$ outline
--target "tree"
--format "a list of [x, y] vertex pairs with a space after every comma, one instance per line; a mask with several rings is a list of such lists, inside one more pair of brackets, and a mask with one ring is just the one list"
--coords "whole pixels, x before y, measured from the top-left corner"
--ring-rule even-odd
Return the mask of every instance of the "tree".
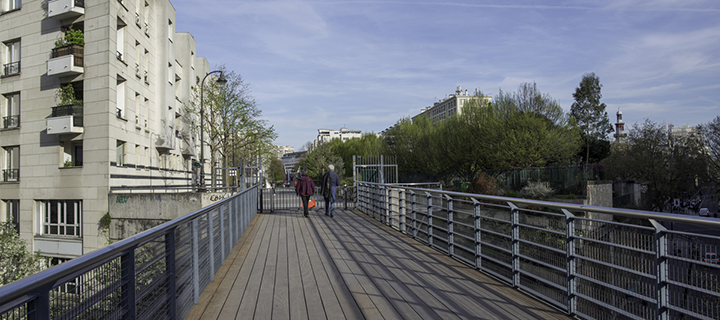
[[300, 169], [303, 169], [307, 170], [309, 176], [318, 182], [324, 174], [329, 171], [328, 165], [333, 164], [335, 167], [335, 171], [342, 180], [344, 169], [344, 162], [341, 157], [334, 153], [329, 143], [323, 143], [305, 153], [300, 162]]
[[[204, 124], [199, 124], [193, 128], [193, 135], [197, 134], [202, 127], [205, 131], [204, 142], [210, 149], [211, 173], [218, 162], [224, 166], [240, 166], [239, 162], [255, 165], [259, 156], [269, 157], [273, 149], [272, 142], [277, 136], [273, 126], [269, 125], [266, 120], [261, 119], [262, 113], [250, 93], [249, 85], [244, 82], [241, 76], [233, 71], [228, 71], [223, 64], [220, 68], [228, 82], [221, 85], [214, 81], [205, 84], [203, 108], [204, 106]], [[193, 88], [195, 97], [186, 107], [186, 117], [199, 118], [200, 110], [199, 103], [200, 87]], [[195, 123], [190, 119], [186, 119], [186, 123]], [[222, 177], [227, 181], [228, 177]], [[232, 163], [234, 159], [237, 163]]]
[[280, 159], [273, 157], [269, 159], [268, 172], [269, 179], [273, 182], [283, 181], [285, 174], [284, 167]]
[[570, 114], [577, 122], [577, 124], [581, 129], [586, 148], [585, 162], [590, 163], [590, 147], [593, 141], [602, 140], [607, 140], [607, 136], [612, 130], [612, 125], [610, 124], [605, 104], [599, 101], [602, 97], [601, 90], [602, 86], [597, 76], [593, 73], [589, 73], [584, 75], [578, 87], [573, 95], [575, 101], [572, 105]]
[[24, 278], [47, 268], [48, 264], [47, 258], [41, 256], [39, 252], [33, 253], [29, 252], [27, 248], [27, 242], [20, 238], [12, 222], [0, 222], [0, 286], [5, 285], [17, 280]]
[[715, 119], [705, 124], [698, 126], [698, 132], [701, 136], [705, 147], [704, 149], [709, 167], [710, 173], [716, 182], [720, 180], [720, 116], [717, 116]]
[[666, 125], [657, 123], [646, 119], [644, 123], [635, 125], [629, 130], [625, 142], [614, 144], [610, 156], [602, 162], [606, 169], [606, 177], [615, 180], [634, 180], [646, 182], [650, 185], [646, 195], [649, 204], [642, 209], [660, 211], [674, 198], [683, 198], [694, 194], [698, 188], [708, 181], [707, 167], [700, 139], [695, 135], [673, 137], [669, 132]]

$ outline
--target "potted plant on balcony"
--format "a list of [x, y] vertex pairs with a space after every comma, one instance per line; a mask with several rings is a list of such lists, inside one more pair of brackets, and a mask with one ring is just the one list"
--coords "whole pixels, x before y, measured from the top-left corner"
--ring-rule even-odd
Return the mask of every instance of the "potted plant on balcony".
[[84, 43], [84, 35], [82, 30], [69, 28], [65, 33], [65, 34], [55, 41], [55, 47], [52, 52], [52, 57], [54, 58], [71, 54], [78, 56], [82, 56]]
[[60, 106], [68, 106], [77, 105], [81, 106], [84, 102], [81, 100], [76, 98], [74, 89], [73, 84], [69, 83], [59, 87], [56, 93], [57, 105]]

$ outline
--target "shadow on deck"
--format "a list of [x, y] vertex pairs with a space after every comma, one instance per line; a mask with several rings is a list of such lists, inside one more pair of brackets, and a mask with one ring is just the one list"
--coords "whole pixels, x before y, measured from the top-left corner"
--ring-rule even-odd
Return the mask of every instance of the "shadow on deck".
[[407, 237], [355, 211], [337, 210], [335, 218], [325, 216], [322, 211], [313, 210], [309, 218], [304, 218], [301, 212], [284, 210], [269, 214], [258, 214], [210, 284], [201, 295], [199, 304], [194, 306], [186, 319], [573, 319], [567, 315], [445, 255]]

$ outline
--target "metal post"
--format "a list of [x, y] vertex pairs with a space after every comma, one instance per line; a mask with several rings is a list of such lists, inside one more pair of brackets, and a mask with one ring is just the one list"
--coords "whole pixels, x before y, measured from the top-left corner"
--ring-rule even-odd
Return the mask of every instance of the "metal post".
[[519, 287], [520, 283], [520, 262], [519, 251], [520, 247], [519, 226], [519, 208], [512, 203], [507, 202], [511, 209], [512, 250], [512, 283], [514, 287]]
[[210, 275], [210, 281], [214, 281], [215, 272], [216, 272], [215, 268], [214, 247], [214, 242], [213, 211], [209, 211], [207, 214], [208, 234], [209, 241], [208, 248], [209, 252], [210, 271], [209, 269]]
[[665, 320], [669, 319], [669, 303], [668, 299], [669, 295], [668, 280], [668, 264], [667, 260], [668, 255], [667, 248], [667, 229], [663, 226], [653, 219], [649, 220], [655, 229], [656, 253], [656, 275], [657, 304], [657, 320]]
[[224, 265], [226, 255], [225, 252], [226, 243], [225, 242], [225, 218], [223, 212], [225, 212], [224, 207], [220, 207], [219, 209], [218, 207], [220, 222], [220, 230], [221, 260], [221, 265]]
[[199, 191], [206, 191], [205, 184], [205, 173], [204, 169], [205, 165], [204, 152], [204, 82], [207, 77], [211, 74], [216, 73], [220, 73], [220, 76], [217, 80], [218, 83], [222, 84], [226, 82], [223, 72], [221, 70], [217, 70], [208, 73], [204, 76], [200, 84], [201, 91], [200, 104], [200, 160], [201, 164], [200, 173], [201, 178]]
[[482, 268], [482, 233], [482, 229], [481, 207], [481, 203], [474, 198], [471, 198], [473, 202], [474, 212], [474, 227], [475, 255], [475, 266], [478, 270]]
[[454, 255], [454, 233], [453, 235], [454, 226], [453, 219], [454, 221], [453, 212], [453, 200], [449, 195], [445, 195], [447, 202], [447, 210], [448, 216], [447, 221], [448, 237], [447, 242], [448, 240], [448, 253], [452, 258]]
[[135, 247], [131, 247], [125, 254], [121, 256], [121, 280], [123, 284], [122, 287], [121, 299], [122, 309], [127, 310], [123, 318], [125, 320], [133, 320], [136, 316], [136, 301], [135, 294], [136, 290], [135, 267]]
[[175, 256], [175, 232], [176, 228], [171, 228], [165, 235], [166, 264], [166, 272], [168, 308], [168, 317], [171, 319], [176, 319], [176, 295], [176, 279]]
[[575, 220], [575, 216], [566, 209], [562, 209], [562, 211], [565, 215], [566, 225], [566, 253], [567, 291], [568, 300], [567, 303], [568, 314], [575, 315], [577, 311], [577, 299], [576, 292], [577, 288], [576, 277], [575, 244], [575, 228], [574, 224]]
[[417, 220], [416, 211], [417, 213], [416, 206], [416, 196], [415, 192], [411, 190], [410, 192], [411, 194], [411, 232], [413, 239], [417, 239]]
[[192, 251], [193, 283], [193, 289], [194, 303], [197, 304], [199, 303], [200, 290], [199, 271], [199, 246], [198, 223], [198, 218], [192, 220]]
[[427, 201], [427, 212], [428, 234], [428, 242], [431, 247], [432, 247], [434, 242], [433, 239], [434, 236], [433, 233], [432, 203], [432, 198], [430, 193], [428, 192], [424, 192], [426, 193]]

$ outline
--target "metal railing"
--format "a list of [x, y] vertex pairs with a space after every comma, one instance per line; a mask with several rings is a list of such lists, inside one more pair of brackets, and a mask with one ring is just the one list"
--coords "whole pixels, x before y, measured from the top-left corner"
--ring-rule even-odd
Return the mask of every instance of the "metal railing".
[[4, 71], [3, 76], [8, 76], [18, 74], [20, 73], [21, 62], [19, 61], [18, 61], [10, 63], [4, 64]]
[[[278, 187], [274, 188], [263, 188], [261, 191], [260, 206], [259, 208], [260, 212], [273, 212], [276, 210], [285, 210], [302, 209], [302, 204], [299, 196], [297, 196], [293, 187]], [[342, 209], [355, 208], [356, 204], [355, 197], [355, 187], [351, 186], [337, 186], [335, 209]], [[320, 187], [316, 187], [315, 193], [310, 199], [316, 201], [316, 208], [324, 210], [325, 206], [324, 198], [320, 192]]]
[[[390, 184], [358, 182], [358, 210], [403, 233], [497, 278], [534, 295], [574, 316], [590, 319], [720, 319], [720, 264], [703, 261], [705, 254], [720, 252], [720, 237], [713, 235], [720, 226], [720, 219], [692, 217], [682, 215], [570, 204], [407, 187]], [[662, 226], [676, 223], [689, 224], [691, 230], [710, 226], [708, 234], [670, 230]]]
[[79, 127], [83, 127], [84, 125], [83, 109], [83, 105], [65, 105], [61, 106], [51, 107], [51, 117], [73, 116], [73, 126]]
[[73, 55], [73, 60], [74, 66], [79, 67], [84, 67], [84, 46], [75, 44], [65, 46], [51, 49], [51, 58], [57, 58], [63, 56], [69, 55]]
[[20, 115], [12, 115], [14, 116], [9, 116], [3, 117], [3, 127], [4, 129], [15, 128], [19, 126], [20, 120]]
[[0, 288], [0, 319], [183, 319], [198, 301], [200, 294], [209, 283], [214, 280], [214, 276], [257, 212], [259, 184], [229, 198], [124, 240]]
[[4, 169], [3, 172], [3, 181], [6, 182], [12, 182], [19, 181], [19, 169]]

